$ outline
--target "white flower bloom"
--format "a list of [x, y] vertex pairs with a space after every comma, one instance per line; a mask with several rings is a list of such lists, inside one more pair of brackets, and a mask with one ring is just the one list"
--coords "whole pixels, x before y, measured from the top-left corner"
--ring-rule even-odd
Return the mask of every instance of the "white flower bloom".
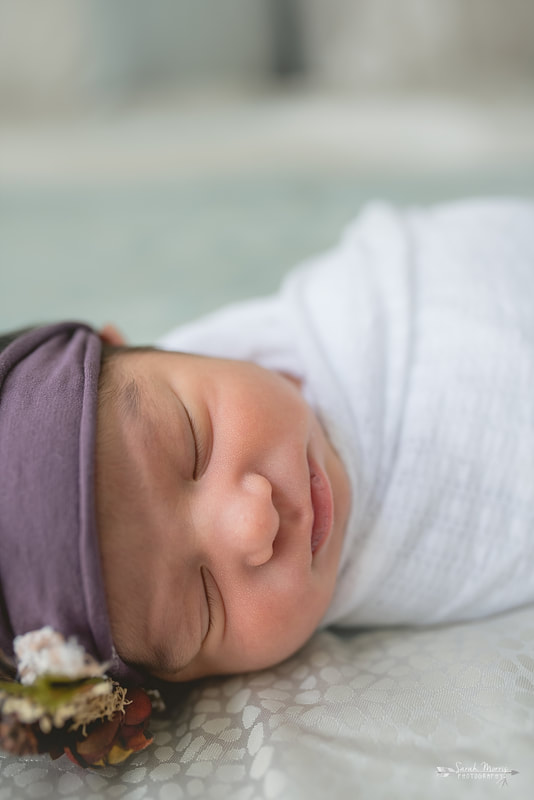
[[74, 680], [82, 678], [103, 676], [108, 664], [100, 664], [79, 645], [73, 636], [67, 640], [59, 633], [53, 630], [49, 625], [38, 630], [14, 638], [14, 648], [17, 659], [17, 663], [21, 684], [32, 684], [40, 675], [49, 674], [67, 677]]

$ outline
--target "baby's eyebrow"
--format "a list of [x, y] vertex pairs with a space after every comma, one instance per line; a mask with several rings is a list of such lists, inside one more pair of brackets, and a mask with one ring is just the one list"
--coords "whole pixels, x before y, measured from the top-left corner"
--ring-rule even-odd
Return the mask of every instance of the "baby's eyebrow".
[[121, 409], [126, 415], [138, 418], [141, 410], [141, 390], [139, 384], [132, 375], [126, 381], [121, 383], [117, 389], [117, 400]]

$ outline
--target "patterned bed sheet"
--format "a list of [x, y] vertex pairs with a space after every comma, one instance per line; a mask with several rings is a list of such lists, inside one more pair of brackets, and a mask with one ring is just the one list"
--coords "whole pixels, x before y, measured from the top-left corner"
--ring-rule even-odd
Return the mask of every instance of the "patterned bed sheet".
[[63, 757], [54, 763], [43, 757], [0, 757], [0, 800], [31, 800], [38, 798], [81, 800], [178, 800], [182, 798], [231, 798], [235, 800], [305, 800], [364, 797], [377, 798], [485, 798], [507, 784], [515, 800], [533, 796], [534, 777], [534, 607], [526, 607], [507, 614], [471, 623], [424, 629], [392, 629], [361, 632], [321, 631], [295, 656], [275, 668], [253, 674], [206, 680], [171, 699], [166, 710], [153, 720], [154, 744], [121, 767], [84, 771]]

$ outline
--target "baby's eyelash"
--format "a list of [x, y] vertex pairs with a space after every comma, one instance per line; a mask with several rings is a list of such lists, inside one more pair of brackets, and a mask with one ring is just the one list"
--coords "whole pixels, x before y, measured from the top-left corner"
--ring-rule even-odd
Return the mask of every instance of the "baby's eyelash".
[[202, 438], [192, 416], [186, 407], [186, 413], [191, 429], [194, 443], [195, 455], [195, 460], [193, 472], [193, 479], [197, 479], [203, 461], [204, 453], [204, 447]]
[[204, 576], [204, 572], [202, 569], [202, 578], [207, 601], [208, 609], [208, 633], [212, 629], [213, 625], [213, 606], [216, 602], [216, 598], [209, 584], [206, 580]]

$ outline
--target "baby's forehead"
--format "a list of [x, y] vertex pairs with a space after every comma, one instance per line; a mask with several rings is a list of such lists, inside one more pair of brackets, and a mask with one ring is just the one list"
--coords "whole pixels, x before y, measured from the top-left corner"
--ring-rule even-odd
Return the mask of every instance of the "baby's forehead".
[[[185, 412], [179, 394], [170, 377], [173, 371], [179, 370], [179, 363], [170, 370], [166, 367], [168, 360], [179, 359], [182, 354], [147, 348], [120, 349], [103, 363], [99, 394], [96, 443], [97, 495], [104, 493], [110, 498], [106, 505], [109, 510], [123, 502], [124, 507], [152, 481], [154, 470], [161, 471], [163, 478], [177, 466], [188, 446], [187, 429], [184, 419]], [[109, 484], [116, 488], [116, 495], [110, 495]], [[192, 362], [189, 369], [196, 368]]]

